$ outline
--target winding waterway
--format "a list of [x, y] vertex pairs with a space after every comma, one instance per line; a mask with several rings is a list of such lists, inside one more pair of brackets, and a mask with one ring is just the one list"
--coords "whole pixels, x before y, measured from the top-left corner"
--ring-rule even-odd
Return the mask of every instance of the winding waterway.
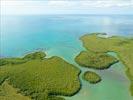
[[[102, 81], [100, 83], [96, 84], [91, 84], [86, 81], [82, 79], [82, 74], [86, 71], [91, 69], [81, 68], [79, 68], [83, 71], [82, 72], [80, 76], [80, 79], [82, 83], [82, 88], [80, 92], [76, 95], [70, 98], [66, 98], [69, 100], [133, 100], [133, 98], [130, 94], [129, 88], [130, 84], [130, 82], [125, 73], [126, 68], [124, 66], [121, 62], [117, 63], [111, 66], [112, 67], [106, 70], [98, 70], [100, 71], [90, 70], [93, 71], [97, 72], [102, 78]], [[115, 55], [116, 57], [116, 54], [111, 52], [110, 53], [111, 55]]]

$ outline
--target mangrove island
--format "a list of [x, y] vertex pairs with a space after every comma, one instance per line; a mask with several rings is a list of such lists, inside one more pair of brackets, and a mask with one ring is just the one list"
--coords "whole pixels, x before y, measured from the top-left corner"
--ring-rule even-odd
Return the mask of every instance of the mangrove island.
[[[61, 58], [56, 56], [51, 57], [49, 58], [45, 58], [46, 54], [42, 52], [34, 52], [36, 53], [31, 53], [26, 55], [22, 58], [1, 58], [0, 61], [0, 85], [1, 85], [5, 84], [4, 82], [6, 81], [6, 86], [10, 85], [13, 87], [10, 89], [15, 88], [19, 91], [16, 91], [20, 93], [24, 96], [27, 96], [34, 100], [64, 100], [64, 98], [59, 96], [71, 96], [78, 92], [80, 89], [80, 83], [79, 78], [80, 70], [76, 67], [74, 65], [70, 64]], [[4, 94], [5, 96], [6, 97], [2, 96], [2, 99], [6, 99], [7, 98], [6, 94]], [[11, 100], [12, 100], [12, 98], [8, 98]], [[0, 92], [0, 93], [4, 93], [5, 92]], [[0, 97], [1, 99], [1, 95]]]
[[97, 74], [96, 73], [91, 71], [88, 71], [83, 74], [83, 79], [89, 82], [90, 83], [95, 84], [101, 81], [101, 77]]
[[[102, 36], [103, 34], [98, 33], [94, 33], [92, 34], [87, 34], [81, 37], [80, 39], [83, 43], [83, 46], [89, 51], [91, 51], [97, 53], [107, 53], [111, 51], [112, 52], [118, 53], [117, 54], [118, 56], [120, 61], [124, 64], [127, 70], [126, 69], [126, 73], [128, 77], [129, 78], [131, 83], [130, 88], [132, 96], [133, 96], [133, 37], [128, 37], [116, 36], [106, 37]], [[83, 60], [84, 56], [82, 53], [81, 60], [82, 58]], [[87, 62], [83, 61], [82, 61], [83, 64]], [[79, 63], [80, 59], [78, 59], [78, 61]], [[86, 55], [88, 54], [87, 52]], [[87, 63], [88, 65], [88, 62]]]

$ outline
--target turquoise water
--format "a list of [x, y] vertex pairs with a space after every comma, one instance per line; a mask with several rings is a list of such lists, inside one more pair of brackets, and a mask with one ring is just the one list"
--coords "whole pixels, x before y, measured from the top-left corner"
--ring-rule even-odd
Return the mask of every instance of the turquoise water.
[[[105, 32], [109, 34], [110, 35], [132, 35], [133, 33], [133, 16], [102, 16], [76, 15], [53, 15], [41, 16], [37, 16], [33, 15], [35, 16], [1, 16], [1, 44], [1, 51], [0, 56], [19, 56], [24, 54], [24, 53], [32, 51], [36, 49], [44, 49], [45, 51], [49, 51], [49, 50], [53, 51], [53, 49], [60, 48], [60, 49], [65, 48], [70, 49], [74, 49], [72, 51], [76, 50], [78, 51], [80, 46], [78, 38], [82, 35], [86, 33], [95, 32]], [[59, 49], [57, 49], [58, 51], [59, 53]], [[67, 49], [62, 49], [65, 50]]]
[[[133, 98], [130, 94], [130, 92], [128, 88], [129, 86], [129, 81], [126, 76], [124, 72], [125, 71], [124, 66], [120, 63], [113, 65], [110, 69], [102, 71], [94, 71], [96, 72], [102, 77], [102, 81], [100, 83], [93, 85], [95, 84], [90, 84], [86, 81], [81, 78], [80, 77], [82, 84], [82, 88], [80, 92], [76, 95], [70, 98], [68, 96], [67, 100], [133, 100]], [[82, 76], [83, 72], [81, 75]]]
[[[82, 71], [83, 72], [89, 69], [87, 69], [79, 67], [74, 61], [74, 57], [82, 50], [84, 50], [84, 49], [80, 40], [79, 41], [79, 37], [86, 33], [97, 32], [105, 32], [109, 34], [107, 35], [121, 35], [128, 36], [133, 35], [133, 16], [113, 16], [101, 16], [95, 15], [97, 16], [81, 15], [49, 15], [45, 16], [1, 16], [1, 41], [0, 56], [3, 57], [8, 57], [21, 56], [29, 52], [37, 50], [43, 50], [47, 53], [48, 57], [55, 55], [62, 57], [66, 60], [73, 64], [77, 65]], [[71, 100], [133, 100], [128, 90], [129, 88], [129, 81], [125, 74], [125, 70], [123, 65], [121, 63], [117, 64], [116, 64], [109, 69], [104, 71], [97, 71], [98, 74], [102, 76], [103, 80], [103, 81], [95, 85], [92, 85], [85, 81], [80, 78], [81, 81], [83, 86], [79, 93], [74, 96], [69, 98], [69, 97], [66, 99]], [[79, 76], [81, 77], [83, 73]]]
[[[106, 70], [97, 70], [89, 69], [81, 67], [80, 67], [77, 65], [82, 71], [81, 76], [80, 74], [80, 79], [82, 84], [82, 88], [77, 95], [76, 95], [72, 97], [66, 97], [66, 100], [133, 100], [133, 96], [130, 95], [129, 86], [130, 86], [130, 82], [125, 73], [126, 69], [122, 63], [121, 62], [117, 63], [111, 66], [112, 67]], [[96, 84], [90, 84], [86, 81], [82, 79], [82, 76], [84, 72], [89, 71], [87, 70], [93, 71], [97, 73], [101, 76], [102, 80], [100, 83]], [[112, 52], [107, 53], [116, 57], [117, 57], [116, 53]]]

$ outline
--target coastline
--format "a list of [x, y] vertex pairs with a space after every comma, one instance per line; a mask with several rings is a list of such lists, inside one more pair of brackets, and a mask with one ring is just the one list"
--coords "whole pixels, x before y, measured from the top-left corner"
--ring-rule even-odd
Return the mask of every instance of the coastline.
[[[12, 66], [16, 68], [16, 70], [19, 68], [19, 70], [23, 70], [23, 68], [21, 68], [22, 65], [26, 71], [29, 71], [30, 74], [33, 74], [32, 69], [31, 68], [33, 68], [33, 71], [36, 66], [35, 66], [32, 64], [34, 62], [35, 65], [37, 64], [43, 64], [44, 63], [48, 64], [48, 61], [51, 64], [53, 63], [55, 65], [55, 67], [51, 67], [51, 65], [47, 65], [46, 69], [48, 66], [53, 69], [49, 69], [49, 71], [51, 70], [51, 71], [54, 70], [54, 71], [57, 71], [58, 73], [57, 76], [55, 77], [56, 78], [58, 79], [57, 84], [58, 87], [55, 87], [54, 86], [50, 89], [55, 88], [55, 89], [53, 89], [53, 92], [51, 91], [48, 93], [48, 95], [50, 94], [50, 96], [55, 96], [56, 94], [57, 96], [69, 96], [70, 97], [78, 93], [80, 90], [81, 89], [81, 82], [80, 81], [79, 75], [80, 75], [81, 71], [79, 68], [78, 68], [74, 65], [66, 61], [66, 60], [64, 60], [63, 58], [60, 58], [61, 57], [53, 56], [49, 58], [42, 59], [42, 55], [39, 55], [42, 54], [42, 52], [40, 52], [39, 53], [38, 52], [37, 53], [35, 52], [35, 53], [28, 54], [24, 56], [25, 59], [29, 59], [29, 61], [27, 61], [26, 63], [23, 63], [23, 64], [16, 64], [16, 65], [11, 65], [11, 64], [4, 65], [3, 67], [1, 67], [1, 70], [3, 70], [4, 71], [6, 69], [6, 67], [12, 67]], [[62, 82], [65, 82], [65, 83], [58, 82], [60, 80], [61, 82], [62, 76], [60, 71], [63, 71], [64, 69], [63, 70], [61, 66], [62, 66], [63, 63], [64, 66], [63, 67], [65, 67], [66, 71], [69, 71], [70, 73], [69, 77], [72, 76], [71, 79], [67, 78], [65, 75], [67, 75], [66, 72], [65, 73], [64, 72], [62, 74], [64, 73], [64, 77], [66, 77], [65, 79], [66, 79], [66, 82], [65, 81], [62, 81]], [[13, 82], [13, 79], [9, 81], [12, 81], [11, 83], [13, 87], [20, 89], [19, 88], [22, 88], [25, 89], [26, 88], [20, 85], [21, 84], [21, 81], [20, 84], [18, 85], [17, 84]], [[7, 72], [9, 71], [9, 73], [10, 73], [9, 76], [10, 78], [12, 78], [12, 74], [16, 75], [17, 73], [14, 73], [14, 71], [15, 69], [14, 68], [12, 69], [12, 68], [9, 68], [10, 70], [8, 70], [8, 68], [7, 68], [7, 70], [6, 70]], [[43, 70], [39, 68], [39, 67], [45, 68], [45, 66], [44, 67], [43, 66], [38, 65], [39, 66], [38, 69], [36, 69], [36, 72], [40, 71], [40, 70]], [[8, 76], [8, 75], [6, 75], [6, 72], [5, 73], [0, 73], [0, 75], [2, 75], [3, 77], [6, 77], [7, 80], [7, 77], [6, 76]], [[61, 88], [62, 89], [64, 88], [64, 84], [66, 84], [67, 88], [63, 90], [58, 90], [58, 88]], [[1, 78], [1, 85], [5, 81], [5, 78], [4, 78], [4, 80]], [[22, 94], [25, 94], [26, 93], [26, 91], [23, 91], [24, 90], [18, 92], [21, 92]], [[32, 79], [33, 78], [34, 79], [36, 76], [29, 77], [29, 80], [30, 78]], [[26, 67], [29, 63], [31, 66], [29, 66], [29, 68]], [[18, 74], [19, 78], [18, 78], [19, 81], [19, 78], [21, 78], [21, 76], [20, 76]], [[27, 84], [27, 81], [25, 81], [25, 83], [22, 84]], [[70, 88], [72, 84], [74, 87]], [[32, 97], [32, 94], [27, 96], [28, 96]], [[54, 81], [54, 78], [52, 78], [53, 81], [50, 81], [53, 82]], [[32, 86], [31, 87], [29, 87], [29, 91]], [[47, 89], [47, 87], [44, 86], [44, 88], [46, 88]], [[53, 72], [55, 75], [56, 73]], [[43, 57], [46, 57], [43, 55]], [[40, 72], [40, 73], [43, 73], [43, 72]], [[53, 74], [50, 72], [51, 74], [50, 75]], [[4, 74], [5, 76], [3, 76], [3, 74]], [[58, 86], [60, 84], [61, 86]], [[56, 97], [53, 97], [53, 98], [56, 98]], [[61, 65], [59, 66], [59, 64]], [[12, 71], [10, 72], [10, 70]], [[46, 75], [46, 77], [48, 76]], [[35, 86], [33, 85], [33, 87]], [[35, 89], [33, 88], [33, 90]], [[39, 75], [38, 78], [39, 78]], [[56, 65], [56, 64], [58, 64]], [[46, 72], [48, 72], [46, 71]], [[40, 77], [41, 78], [41, 76]], [[70, 80], [68, 81], [68, 80]], [[33, 81], [33, 82], [35, 82]], [[48, 84], [48, 83], [46, 82]], [[40, 83], [40, 84], [42, 84]], [[51, 85], [49, 84], [49, 85]], [[28, 93], [28, 91], [27, 92]], [[50, 97], [48, 96], [48, 97]], [[55, 63], [55, 64], [54, 63]], [[60, 63], [61, 63], [61, 64]], [[59, 67], [58, 66], [59, 66]], [[57, 68], [56, 68], [57, 67]], [[27, 69], [27, 70], [26, 69]], [[55, 69], [55, 70], [54, 70]], [[8, 70], [8, 71], [7, 70]], [[45, 70], [44, 70], [45, 71]], [[12, 73], [12, 74], [11, 73]], [[11, 74], [11, 75], [10, 75]], [[40, 75], [40, 74], [39, 74]], [[48, 75], [49, 75], [49, 74]], [[59, 75], [58, 75], [59, 74]], [[22, 77], [23, 77], [23, 76]], [[26, 78], [26, 77], [25, 77]], [[17, 80], [17, 79], [16, 79]], [[48, 80], [48, 79], [47, 79]], [[12, 83], [13, 82], [13, 83]], [[72, 83], [71, 83], [72, 82]], [[68, 89], [68, 90], [67, 90]], [[35, 92], [36, 93], [36, 92]]]
[[[126, 69], [125, 73], [130, 81], [130, 89], [129, 89], [131, 93], [132, 97], [133, 95], [133, 80], [132, 82], [133, 76], [131, 75], [130, 68], [125, 62], [126, 61], [123, 61], [121, 56], [120, 56], [119, 52], [118, 52], [114, 50], [108, 50], [104, 49], [106, 50], [101, 51], [105, 53], [111, 52], [115, 52], [118, 56], [118, 59], [123, 63]], [[88, 36], [91, 35], [89, 36], [93, 35], [99, 38], [108, 39], [112, 38], [117, 37], [119, 38], [119, 36], [113, 36], [105, 38], [107, 37], [101, 37], [97, 36], [101, 33], [95, 34], [96, 33], [92, 34], [94, 33], [90, 34], [86, 34], [80, 37], [80, 39], [82, 42], [82, 46], [88, 50], [93, 51], [95, 51], [94, 48], [90, 48], [86, 47], [85, 42], [83, 39]], [[128, 37], [120, 36], [121, 37], [120, 38], [124, 39], [126, 38], [127, 39], [132, 39], [133, 37]], [[98, 52], [97, 50], [96, 52]], [[99, 52], [101, 52], [100, 50]], [[93, 43], [92, 42], [92, 44], [93, 44]]]

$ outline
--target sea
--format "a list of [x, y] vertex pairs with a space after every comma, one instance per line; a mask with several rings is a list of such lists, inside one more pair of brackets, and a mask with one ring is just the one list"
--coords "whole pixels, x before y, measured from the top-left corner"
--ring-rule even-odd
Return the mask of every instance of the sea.
[[133, 36], [133, 15], [2, 15], [0, 19], [1, 19], [0, 30], [0, 56], [1, 58], [6, 57], [22, 57], [26, 54], [32, 52], [40, 50], [46, 52], [47, 56], [47, 57], [56, 56], [62, 57], [63, 59], [72, 64], [73, 64], [78, 67], [82, 71], [80, 77], [80, 79], [82, 86], [81, 90], [75, 95], [71, 97], [66, 97], [65, 96], [66, 100], [133, 100], [133, 95], [132, 97], [129, 90], [130, 82], [125, 73], [125, 67], [121, 62], [113, 65], [111, 68], [106, 70], [100, 71], [93, 70], [93, 71], [97, 72], [102, 78], [101, 82], [97, 84], [90, 84], [86, 81], [82, 79], [82, 75], [84, 71], [91, 70], [93, 69], [91, 69], [81, 68], [80, 66], [75, 63], [74, 59], [77, 54], [81, 51], [86, 49], [82, 46], [82, 42], [78, 39], [85, 34], [96, 33], [96, 32], [101, 33], [107, 33], [107, 35], [111, 36], [115, 35], [129, 37]]

